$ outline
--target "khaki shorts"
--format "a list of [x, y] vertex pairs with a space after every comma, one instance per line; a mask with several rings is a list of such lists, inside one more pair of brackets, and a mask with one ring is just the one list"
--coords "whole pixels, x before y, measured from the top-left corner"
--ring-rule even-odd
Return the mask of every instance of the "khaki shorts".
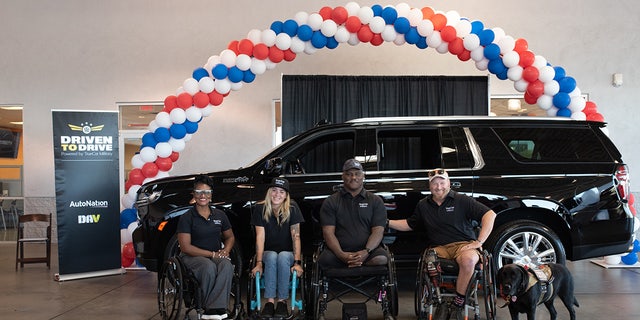
[[[464, 241], [456, 242], [432, 248], [436, 251], [438, 257], [446, 259], [455, 260], [460, 255], [462, 251], [462, 247], [468, 244], [475, 242], [474, 240], [470, 241]], [[475, 250], [480, 258], [482, 258], [480, 251], [476, 249]]]

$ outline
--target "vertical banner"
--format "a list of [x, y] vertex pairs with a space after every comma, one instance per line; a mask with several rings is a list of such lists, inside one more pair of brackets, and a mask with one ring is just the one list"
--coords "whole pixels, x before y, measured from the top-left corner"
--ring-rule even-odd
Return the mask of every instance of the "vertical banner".
[[58, 281], [123, 273], [125, 269], [121, 268], [119, 210], [118, 113], [101, 111], [76, 111], [52, 110], [54, 149], [59, 272], [54, 278]]

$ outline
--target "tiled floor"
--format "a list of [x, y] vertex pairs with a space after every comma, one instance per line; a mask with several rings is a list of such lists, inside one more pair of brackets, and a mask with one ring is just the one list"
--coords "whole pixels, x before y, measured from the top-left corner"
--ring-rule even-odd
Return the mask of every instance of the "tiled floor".
[[[14, 271], [15, 255], [15, 243], [0, 241], [0, 319], [160, 319], [157, 310], [156, 287], [156, 274], [148, 271], [129, 271], [122, 275], [83, 279], [61, 282], [54, 281], [53, 277], [57, 270], [57, 252], [54, 245], [54, 256], [52, 268], [48, 270], [44, 264], [27, 265], [22, 269]], [[576, 296], [580, 304], [577, 310], [578, 319], [640, 319], [640, 269], [606, 269], [587, 261], [568, 263], [576, 283]], [[399, 270], [400, 308], [398, 319], [415, 319], [413, 303], [413, 289], [415, 274], [413, 270]], [[380, 319], [379, 306], [369, 303], [368, 308], [370, 319]], [[556, 300], [556, 305], [559, 315], [558, 319], [568, 319], [568, 314], [560, 302]], [[340, 307], [336, 305], [331, 306], [330, 319], [339, 319]], [[538, 310], [538, 318], [544, 320], [550, 317], [542, 305]], [[498, 310], [498, 319], [509, 319], [507, 308]]]

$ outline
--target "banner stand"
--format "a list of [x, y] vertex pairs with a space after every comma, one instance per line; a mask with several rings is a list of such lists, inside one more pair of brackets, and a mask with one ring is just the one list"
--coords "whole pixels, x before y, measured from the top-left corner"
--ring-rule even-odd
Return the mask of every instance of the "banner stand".
[[61, 275], [58, 273], [54, 273], [54, 280], [60, 282], [94, 277], [98, 277], [116, 275], [121, 275], [126, 273], [126, 268], [119, 268], [117, 269], [105, 270], [90, 272], [81, 273], [67, 274]]

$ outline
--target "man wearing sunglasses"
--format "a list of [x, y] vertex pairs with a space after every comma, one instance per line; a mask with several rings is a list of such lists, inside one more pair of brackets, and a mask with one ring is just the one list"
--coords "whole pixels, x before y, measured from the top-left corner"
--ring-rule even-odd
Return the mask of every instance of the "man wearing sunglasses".
[[[431, 194], [419, 201], [412, 216], [406, 219], [389, 221], [389, 227], [399, 231], [425, 231], [430, 245], [436, 253], [438, 257], [455, 260], [459, 266], [458, 280], [456, 284], [456, 291], [457, 295], [453, 301], [459, 312], [465, 304], [465, 293], [475, 267], [479, 261], [481, 247], [491, 233], [496, 215], [495, 212], [471, 197], [452, 191], [448, 173], [443, 169], [428, 170], [429, 187]], [[481, 228], [477, 237], [473, 221], [480, 223]]]

